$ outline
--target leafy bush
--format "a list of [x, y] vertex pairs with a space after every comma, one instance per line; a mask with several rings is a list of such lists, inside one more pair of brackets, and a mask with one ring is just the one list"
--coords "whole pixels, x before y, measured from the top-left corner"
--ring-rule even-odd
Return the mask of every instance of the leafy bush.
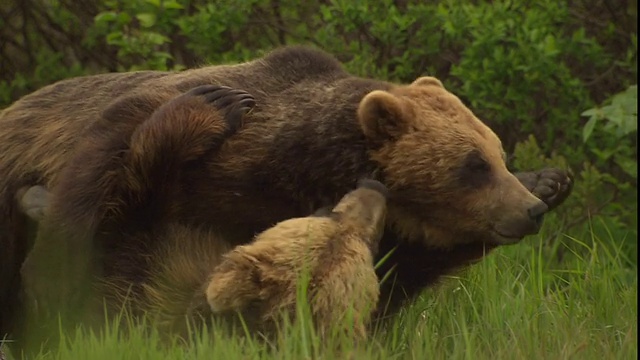
[[409, 83], [420, 75], [429, 74], [437, 76], [500, 135], [507, 151], [515, 151], [514, 167], [525, 170], [555, 164], [576, 170], [576, 192], [566, 207], [550, 220], [561, 231], [577, 221], [582, 222], [596, 213], [616, 224], [613, 228], [631, 227], [638, 207], [635, 198], [637, 171], [637, 88], [633, 85], [637, 76], [637, 6], [634, 2], [610, 1], [576, 2], [501, 0], [488, 2], [462, 1], [327, 0], [318, 2], [303, 2], [296, 0], [251, 0], [234, 2], [223, 0], [88, 0], [80, 2], [65, 0], [31, 0], [28, 7], [18, 0], [0, 3], [0, 75], [0, 108], [5, 106], [24, 94], [62, 78], [99, 72], [146, 69], [175, 70], [206, 64], [245, 61], [261, 55], [275, 46], [297, 43], [316, 45], [336, 55], [353, 74]]
[[458, 92], [470, 102], [472, 108], [478, 109], [482, 116], [497, 126], [508, 147], [512, 147], [516, 139], [524, 133], [533, 133], [545, 149], [555, 149], [568, 142], [575, 142], [579, 135], [578, 126], [567, 126], [568, 121], [579, 119], [579, 110], [592, 105], [588, 91], [578, 74], [572, 73], [570, 60], [576, 58], [591, 64], [594, 71], [604, 70], [608, 62], [607, 55], [596, 41], [587, 37], [583, 29], [570, 32], [559, 25], [567, 22], [569, 17], [569, 5], [563, 2], [543, 1], [533, 6], [520, 2], [501, 2], [458, 5], [452, 2], [447, 2], [439, 7], [439, 13], [444, 19], [444, 31], [462, 48], [460, 60], [451, 67], [451, 74], [460, 85]]
[[[637, 182], [637, 102], [638, 96], [636, 84], [628, 88], [623, 92], [615, 95], [607, 101], [608, 105], [587, 110], [581, 114], [589, 118], [583, 129], [583, 141], [589, 145], [589, 149], [596, 157], [596, 161], [603, 166], [613, 161], [625, 175]], [[591, 137], [598, 124], [598, 130], [595, 134], [595, 139]]]
[[[590, 117], [583, 129], [583, 139], [587, 146], [587, 150], [594, 155], [580, 164], [573, 195], [557, 212], [552, 225], [564, 231], [571, 229], [572, 233], [578, 231], [575, 227], [583, 227], [582, 231], [585, 235], [592, 232], [620, 243], [631, 257], [637, 260], [637, 179], [637, 86], [633, 85], [605, 101], [605, 105], [583, 111], [582, 116]], [[548, 166], [567, 167], [567, 160], [555, 152], [549, 157], [545, 156], [534, 137], [530, 136], [527, 140], [516, 145], [514, 166], [540, 168]], [[589, 222], [589, 227], [584, 227]]]

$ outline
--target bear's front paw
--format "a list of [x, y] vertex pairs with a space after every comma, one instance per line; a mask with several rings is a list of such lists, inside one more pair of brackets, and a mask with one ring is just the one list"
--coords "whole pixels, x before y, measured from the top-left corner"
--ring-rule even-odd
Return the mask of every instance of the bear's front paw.
[[567, 171], [555, 168], [548, 168], [537, 171], [520, 173], [515, 174], [522, 184], [528, 189], [537, 197], [546, 203], [551, 210], [562, 204], [571, 193], [573, 185], [573, 176]]
[[254, 107], [256, 103], [254, 97], [246, 91], [219, 85], [203, 85], [192, 89], [184, 95], [191, 96], [200, 96], [204, 98], [205, 102], [214, 106], [221, 112], [229, 128], [229, 132], [235, 132], [242, 124], [242, 117]]

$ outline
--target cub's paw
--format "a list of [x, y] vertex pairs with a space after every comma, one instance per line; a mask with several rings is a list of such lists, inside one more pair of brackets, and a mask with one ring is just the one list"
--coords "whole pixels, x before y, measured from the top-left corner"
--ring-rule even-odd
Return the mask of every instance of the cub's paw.
[[249, 112], [256, 104], [254, 97], [246, 91], [219, 85], [204, 85], [193, 88], [184, 95], [203, 97], [206, 103], [210, 104], [216, 108], [221, 112], [228, 126], [229, 132], [235, 132], [241, 127], [243, 116]]
[[526, 172], [514, 174], [522, 184], [536, 196], [547, 204], [550, 210], [554, 209], [565, 201], [572, 191], [574, 180], [572, 174], [564, 170], [553, 168], [548, 168], [533, 172]]

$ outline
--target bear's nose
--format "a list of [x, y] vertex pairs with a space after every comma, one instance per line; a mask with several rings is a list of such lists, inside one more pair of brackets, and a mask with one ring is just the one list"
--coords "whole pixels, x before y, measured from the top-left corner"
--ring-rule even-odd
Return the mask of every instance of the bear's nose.
[[539, 202], [527, 210], [530, 219], [533, 220], [540, 226], [542, 222], [542, 218], [544, 214], [548, 211], [548, 207], [543, 201], [539, 201]]

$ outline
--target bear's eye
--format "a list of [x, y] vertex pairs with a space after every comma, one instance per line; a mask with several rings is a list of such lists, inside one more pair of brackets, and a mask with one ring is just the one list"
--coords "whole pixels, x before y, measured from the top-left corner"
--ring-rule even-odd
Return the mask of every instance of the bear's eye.
[[482, 156], [479, 151], [473, 151], [467, 155], [467, 156], [459, 169], [457, 176], [461, 184], [474, 188], [482, 186], [490, 181], [491, 177], [491, 166]]
[[489, 163], [481, 156], [479, 152], [473, 151], [467, 156], [466, 163], [466, 168], [470, 171], [476, 173], [480, 173], [487, 172], [491, 170]]

